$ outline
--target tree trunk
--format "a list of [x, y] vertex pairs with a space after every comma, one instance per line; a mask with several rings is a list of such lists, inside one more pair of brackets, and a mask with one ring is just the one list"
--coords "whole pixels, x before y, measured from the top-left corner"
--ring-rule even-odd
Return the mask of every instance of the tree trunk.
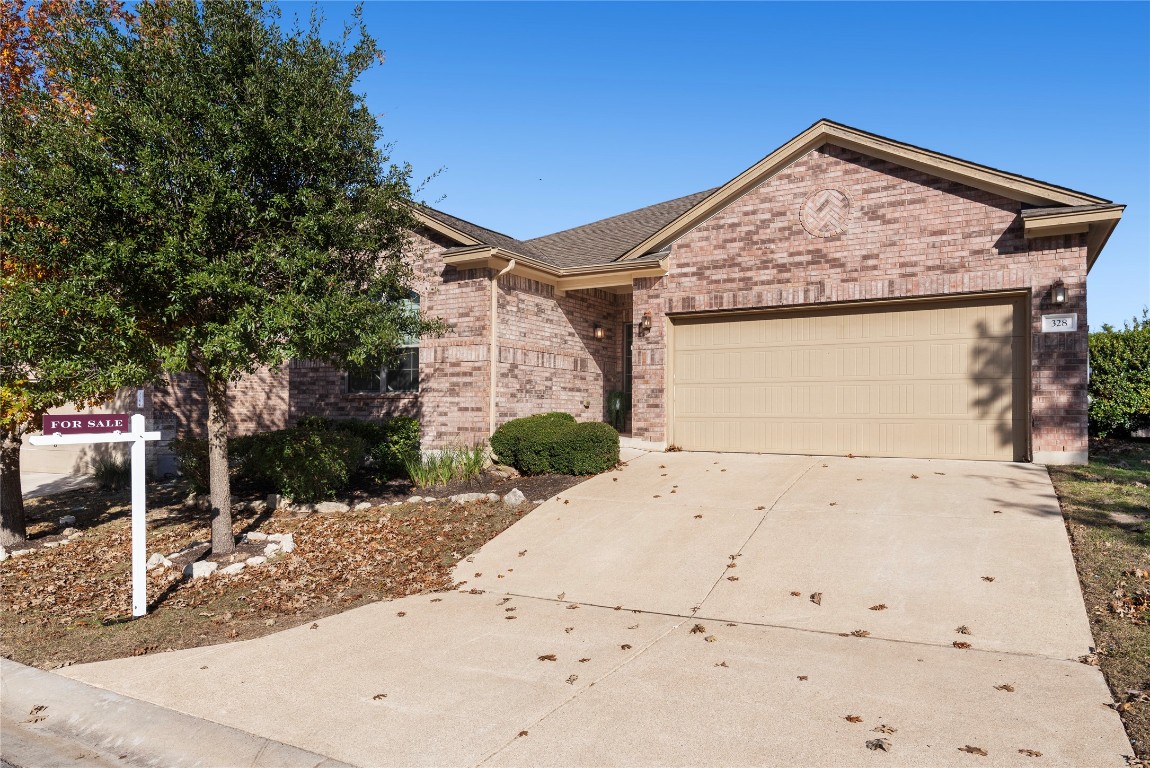
[[19, 435], [4, 431], [0, 443], [0, 546], [9, 548], [23, 544], [26, 540], [26, 525], [20, 473], [20, 453], [22, 441]]
[[213, 554], [232, 554], [235, 550], [235, 540], [232, 529], [230, 482], [228, 466], [228, 383], [226, 379], [222, 380], [208, 378], [206, 382], [208, 395], [208, 439], [210, 499], [212, 516], [211, 523], [211, 545]]

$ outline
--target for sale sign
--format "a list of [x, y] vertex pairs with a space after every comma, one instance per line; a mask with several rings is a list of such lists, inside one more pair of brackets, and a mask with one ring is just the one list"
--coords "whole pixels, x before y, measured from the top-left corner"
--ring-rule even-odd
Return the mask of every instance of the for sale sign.
[[43, 434], [48, 435], [91, 434], [128, 433], [130, 429], [130, 414], [66, 414], [64, 415], [46, 415], [43, 420]]

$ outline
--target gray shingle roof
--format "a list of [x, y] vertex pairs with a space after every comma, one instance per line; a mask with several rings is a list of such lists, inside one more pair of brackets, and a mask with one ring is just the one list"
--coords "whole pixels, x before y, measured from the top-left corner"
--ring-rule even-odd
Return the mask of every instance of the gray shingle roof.
[[575, 267], [613, 263], [633, 247], [681, 215], [715, 191], [711, 189], [534, 239], [522, 241], [426, 206], [419, 206], [422, 212], [486, 245], [501, 247], [514, 253], [534, 258], [557, 267]]
[[716, 190], [712, 189], [650, 206], [559, 232], [525, 241], [527, 245], [543, 255], [548, 262], [560, 267], [576, 267], [614, 262], [629, 250], [697, 204]]

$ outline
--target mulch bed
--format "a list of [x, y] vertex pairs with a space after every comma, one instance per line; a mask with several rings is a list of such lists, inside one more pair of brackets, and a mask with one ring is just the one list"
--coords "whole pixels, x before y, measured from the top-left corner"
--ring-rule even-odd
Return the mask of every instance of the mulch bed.
[[[187, 553], [172, 567], [148, 571], [149, 615], [133, 620], [130, 616], [130, 501], [127, 493], [83, 489], [26, 501], [30, 540], [25, 548], [38, 550], [0, 563], [0, 656], [47, 669], [73, 664], [257, 637], [372, 602], [452, 588], [451, 568], [548, 497], [585, 479], [551, 475], [506, 480], [488, 475], [475, 482], [418, 490], [406, 485], [362, 490], [340, 497], [345, 501], [372, 500], [371, 509], [302, 516], [245, 509], [233, 513], [235, 535], [251, 532], [293, 534], [295, 551], [234, 575], [185, 580], [179, 566], [207, 553], [205, 545]], [[210, 538], [209, 512], [184, 505], [189, 492], [181, 482], [154, 485], [149, 492], [148, 552], [173, 553]], [[517, 486], [530, 501], [518, 507], [487, 501], [460, 504], [444, 501], [392, 504], [414, 495], [442, 498], [459, 493], [494, 492], [502, 495]], [[64, 536], [55, 521], [63, 515], [75, 515], [78, 537]], [[262, 553], [264, 543], [243, 544], [237, 558], [210, 558], [224, 562]], [[254, 501], [263, 497], [236, 495], [235, 502]], [[51, 548], [44, 545], [66, 538], [68, 542]]]

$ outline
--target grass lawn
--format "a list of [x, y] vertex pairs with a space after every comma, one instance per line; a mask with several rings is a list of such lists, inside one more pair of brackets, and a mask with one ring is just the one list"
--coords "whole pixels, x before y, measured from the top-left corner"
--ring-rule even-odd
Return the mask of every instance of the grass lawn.
[[1089, 466], [1049, 468], [1067, 524], [1093, 634], [1098, 648], [1097, 660], [1118, 702], [1118, 707], [1138, 757], [1150, 758], [1150, 572], [1150, 441], [1110, 441], [1092, 442]]
[[[303, 517], [248, 511], [234, 512], [234, 532], [292, 533], [296, 550], [235, 574], [185, 580], [177, 568], [158, 568], [148, 573], [149, 615], [131, 620], [130, 557], [130, 501], [127, 493], [83, 489], [26, 501], [32, 552], [0, 562], [0, 656], [45, 669], [100, 660], [254, 638], [372, 602], [451, 588], [451, 568], [535, 507], [530, 502], [514, 508], [491, 500], [459, 504], [446, 501], [378, 505], [368, 509]], [[149, 490], [148, 553], [170, 554], [211, 538], [208, 513], [184, 505], [187, 488], [170, 484]], [[546, 476], [515, 481], [530, 498], [542, 498], [580, 481], [578, 477]], [[63, 539], [56, 522], [63, 515], [74, 515], [80, 536], [57, 546], [44, 546]]]

